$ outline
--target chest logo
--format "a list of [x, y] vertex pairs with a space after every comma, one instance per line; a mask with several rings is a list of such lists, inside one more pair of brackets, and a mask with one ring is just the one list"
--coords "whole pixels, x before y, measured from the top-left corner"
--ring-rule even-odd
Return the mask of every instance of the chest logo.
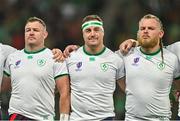
[[132, 64], [133, 65], [137, 66], [140, 59], [140, 57], [135, 57]]
[[109, 66], [107, 63], [101, 63], [100, 66], [101, 66], [101, 70], [105, 71], [104, 72], [108, 70]]
[[19, 60], [15, 62], [15, 68], [19, 68], [20, 66], [21, 60]]
[[165, 63], [161, 62], [160, 62], [157, 64], [157, 68], [161, 70], [163, 70], [165, 67]]
[[134, 58], [134, 63], [138, 63], [140, 58], [139, 57], [135, 57], [137, 58]]
[[37, 61], [37, 65], [41, 67], [45, 65], [46, 64], [46, 60], [44, 59], [38, 59]]
[[83, 62], [78, 62], [76, 65], [77, 69], [76, 67], [76, 71], [81, 71], [82, 63]]

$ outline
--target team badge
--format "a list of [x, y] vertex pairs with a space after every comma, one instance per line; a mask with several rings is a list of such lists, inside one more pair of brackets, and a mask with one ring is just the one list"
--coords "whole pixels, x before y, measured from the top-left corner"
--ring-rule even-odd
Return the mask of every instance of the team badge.
[[165, 63], [161, 62], [160, 62], [157, 64], [157, 68], [161, 70], [163, 70], [165, 67]]
[[76, 69], [74, 70], [78, 71], [81, 71], [82, 63], [83, 62], [78, 62], [76, 65]]
[[44, 59], [38, 59], [37, 61], [37, 65], [41, 67], [45, 65], [46, 64], [46, 60]]
[[101, 69], [101, 70], [105, 71], [104, 72], [108, 70], [109, 66], [107, 63], [102, 63], [101, 65], [100, 63]]

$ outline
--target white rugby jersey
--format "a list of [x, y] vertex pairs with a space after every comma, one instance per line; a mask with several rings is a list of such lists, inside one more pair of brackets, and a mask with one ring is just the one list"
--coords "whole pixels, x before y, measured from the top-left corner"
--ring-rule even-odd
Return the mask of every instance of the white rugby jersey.
[[71, 83], [71, 104], [72, 112], [70, 116], [70, 120], [75, 121], [81, 120], [83, 121], [92, 120], [90, 121], [97, 120], [101, 120], [105, 118], [115, 116], [114, 112], [113, 95], [116, 85], [116, 80], [120, 79], [120, 78], [124, 77], [124, 71], [123, 60], [116, 54], [109, 49], [105, 47], [101, 52], [95, 55], [92, 55], [87, 52], [84, 47], [80, 47], [77, 51], [71, 53], [70, 58], [67, 59], [67, 65], [70, 77]]
[[144, 53], [140, 50], [140, 47], [137, 47], [133, 49], [132, 48], [128, 55], [124, 56], [122, 56], [124, 60], [126, 73], [126, 106], [125, 104], [126, 112], [126, 119], [127, 121], [129, 115], [140, 119], [159, 118], [163, 119], [162, 118], [166, 119], [167, 117], [170, 118], [171, 114], [170, 108], [170, 104], [169, 95], [171, 86], [173, 79], [179, 76], [179, 64], [177, 56], [165, 49], [163, 49], [164, 63], [162, 63], [161, 53], [160, 50], [152, 54], [148, 54]]
[[[4, 45], [0, 43], [0, 86], [2, 82], [3, 72], [4, 67], [7, 56], [12, 53], [16, 51], [16, 49], [8, 45]], [[0, 110], [1, 108], [1, 99], [2, 99], [0, 95]]]
[[5, 72], [6, 74], [11, 76], [11, 80], [12, 90], [9, 107], [9, 112], [10, 114], [15, 113], [17, 113], [25, 116], [32, 119], [39, 120], [52, 120], [54, 116], [54, 96], [55, 86], [56, 82], [55, 81], [56, 77], [58, 77], [62, 75], [66, 75], [68, 73], [67, 70], [66, 63], [58, 63], [56, 62], [52, 59], [53, 55], [50, 49], [44, 48], [43, 49], [36, 52], [28, 52], [25, 50], [17, 51], [9, 56], [8, 57], [7, 62], [5, 68]]
[[8, 45], [4, 45], [0, 43], [0, 86], [2, 82], [3, 72], [3, 70], [6, 59], [8, 55], [16, 51], [16, 49]]
[[[175, 54], [176, 54], [176, 55], [178, 58], [180, 62], [180, 42], [176, 42], [170, 45], [166, 46], [166, 48]], [[178, 116], [180, 117], [180, 104], [179, 102]], [[180, 103], [180, 99], [179, 97], [179, 101]]]

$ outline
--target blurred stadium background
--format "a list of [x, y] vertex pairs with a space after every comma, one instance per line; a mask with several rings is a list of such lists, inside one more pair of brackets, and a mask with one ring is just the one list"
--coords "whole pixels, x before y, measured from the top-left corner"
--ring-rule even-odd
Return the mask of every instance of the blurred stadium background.
[[[24, 46], [24, 26], [27, 19], [32, 16], [36, 16], [42, 18], [46, 23], [49, 34], [48, 38], [46, 42], [47, 47], [52, 48], [56, 47], [62, 50], [69, 44], [75, 44], [82, 45], [83, 41], [81, 31], [81, 22], [82, 18], [89, 14], [96, 14], [102, 17], [104, 21], [105, 33], [105, 43], [109, 48], [113, 50], [117, 50], [120, 43], [126, 39], [131, 38], [136, 38], [136, 34], [138, 27], [138, 22], [140, 18], [146, 14], [150, 13], [155, 15], [159, 17], [162, 21], [164, 26], [165, 34], [163, 41], [165, 45], [172, 43], [180, 39], [180, 15], [178, 14], [180, 11], [180, 0], [0, 0], [0, 42], [2, 43], [11, 45], [21, 50]], [[125, 95], [117, 89], [114, 96], [115, 101], [115, 105], [116, 119], [124, 119], [124, 111]], [[7, 109], [8, 101], [7, 94], [3, 94], [3, 109], [6, 110]], [[177, 103], [174, 103], [172, 108], [173, 114], [173, 120], [177, 114]], [[171, 95], [172, 102], [174, 102], [173, 96]], [[56, 95], [56, 100], [58, 100], [58, 95]], [[56, 112], [58, 112], [57, 107], [56, 105]]]

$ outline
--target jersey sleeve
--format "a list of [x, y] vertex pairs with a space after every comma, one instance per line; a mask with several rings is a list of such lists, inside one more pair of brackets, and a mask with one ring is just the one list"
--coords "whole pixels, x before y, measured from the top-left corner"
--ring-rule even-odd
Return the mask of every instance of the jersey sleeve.
[[116, 75], [116, 80], [118, 80], [125, 76], [125, 68], [124, 63], [122, 58], [118, 57], [119, 58], [117, 63], [118, 65], [118, 67]]
[[63, 62], [55, 62], [54, 67], [54, 79], [58, 79], [56, 78], [66, 75], [68, 75], [67, 66], [66, 67], [66, 62], [65, 61]]
[[180, 42], [176, 42], [170, 45], [166, 46], [166, 50], [167, 49], [173, 53], [178, 57], [178, 61], [176, 61], [175, 69], [176, 67], [174, 74], [175, 79], [180, 79]]
[[178, 58], [180, 61], [180, 42], [176, 42], [170, 45], [166, 46], [166, 50], [167, 49], [175, 54]]
[[118, 50], [114, 52], [121, 58], [123, 58], [123, 54], [119, 51], [121, 50]]
[[176, 59], [175, 64], [174, 78], [176, 79], [180, 79], [180, 60], [178, 59]]
[[17, 49], [14, 48], [8, 45], [2, 45], [2, 48], [3, 54], [5, 57], [6, 59], [8, 56], [8, 55], [16, 51]]

